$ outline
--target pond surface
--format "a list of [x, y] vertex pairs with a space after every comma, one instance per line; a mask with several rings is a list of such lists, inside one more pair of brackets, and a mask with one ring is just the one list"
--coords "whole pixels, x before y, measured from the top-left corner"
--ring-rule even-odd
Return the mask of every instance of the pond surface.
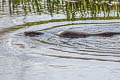
[[[81, 20], [69, 21], [65, 20], [66, 16], [62, 14], [55, 14], [51, 17], [52, 16], [48, 14], [36, 15], [38, 14], [26, 15], [20, 15], [22, 16], [14, 15], [10, 15], [6, 12], [5, 14], [1, 14], [0, 17], [0, 71], [0, 80], [74, 80], [72, 79], [79, 80], [119, 80], [120, 78], [120, 45], [120, 35], [116, 35], [111, 37], [98, 37], [76, 38], [78, 39], [62, 38], [56, 36], [56, 33], [62, 31], [67, 30], [74, 31], [78, 31], [90, 33], [105, 32], [120, 32], [120, 20], [118, 19], [106, 20]], [[45, 34], [38, 36], [34, 37], [24, 36], [24, 31], [37, 31], [42, 32]]]

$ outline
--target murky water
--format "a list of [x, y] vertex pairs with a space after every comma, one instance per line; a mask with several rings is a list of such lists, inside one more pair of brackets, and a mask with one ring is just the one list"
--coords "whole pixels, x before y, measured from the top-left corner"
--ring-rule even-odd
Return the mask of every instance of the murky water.
[[[106, 20], [86, 20], [68, 21], [65, 19], [66, 15], [60, 13], [53, 16], [46, 14], [39, 15], [35, 14], [24, 15], [10, 15], [8, 7], [1, 3], [0, 4], [1, 5], [2, 4], [2, 6], [0, 6], [0, 17], [0, 80], [74, 80], [72, 79], [79, 80], [119, 80], [120, 78], [120, 44], [120, 35], [116, 35], [111, 37], [98, 37], [76, 38], [78, 39], [62, 38], [56, 36], [56, 33], [65, 30], [78, 31], [90, 33], [105, 32], [120, 32], [120, 20], [118, 19]], [[42, 35], [34, 37], [24, 36], [24, 31], [39, 31], [44, 33], [44, 35]], [[1, 10], [1, 7], [7, 8], [2, 10]], [[7, 1], [6, 4], [10, 4]], [[15, 6], [15, 11], [17, 10]], [[13, 10], [14, 14], [15, 14], [14, 9]]]
[[[119, 66], [120, 58], [119, 60], [120, 54], [120, 46], [119, 44], [120, 40], [120, 36], [118, 35], [111, 37], [96, 37], [80, 38], [76, 39], [62, 38], [57, 37], [55, 34], [60, 31], [66, 30], [79, 31], [91, 33], [102, 32], [110, 31], [113, 32], [120, 32], [120, 24], [119, 20], [91, 20], [69, 21], [64, 21], [62, 22], [56, 21], [42, 24], [38, 22], [33, 22], [31, 26], [25, 26], [24, 24], [25, 20], [28, 24], [32, 22], [28, 21], [28, 23], [26, 19], [32, 18], [29, 20], [34, 20], [34, 18], [33, 17], [21, 18], [23, 17], [15, 18], [11, 17], [11, 20], [7, 19], [8, 23], [13, 27], [7, 27], [8, 24], [3, 23], [7, 26], [5, 27], [1, 27], [1, 31], [0, 36], [1, 37], [0, 42], [1, 47], [0, 48], [0, 58], [1, 56], [0, 65], [0, 79], [5, 80], [37, 80], [50, 80], [48, 79], [55, 80], [74, 80], [72, 79], [81, 80], [79, 79], [86, 80], [90, 79], [93, 80], [102, 80], [100, 79], [109, 80], [119, 80], [120, 69]], [[23, 35], [24, 31], [40, 31], [46, 34], [40, 36], [34, 37], [27, 37]], [[21, 22], [21, 26], [19, 22], [19, 26], [13, 26], [18, 23], [17, 20]], [[37, 23], [37, 25], [35, 24], [33, 23]]]

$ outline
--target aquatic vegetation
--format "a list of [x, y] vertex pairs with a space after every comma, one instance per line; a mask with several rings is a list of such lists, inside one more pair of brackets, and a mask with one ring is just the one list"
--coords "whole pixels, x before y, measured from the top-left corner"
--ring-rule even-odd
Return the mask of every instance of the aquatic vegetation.
[[[120, 1], [116, 0], [65, 0], [67, 1], [63, 0], [3, 0], [1, 1], [0, 2], [0, 12], [4, 13], [5, 12], [9, 12], [10, 15], [20, 15], [37, 14], [39, 15], [44, 14], [51, 14], [49, 15], [54, 16], [54, 14], [62, 14], [67, 16], [65, 17], [69, 20], [73, 20], [77, 18], [88, 18], [93, 17], [91, 18], [101, 17], [105, 17], [103, 18], [110, 17], [119, 17], [120, 13]], [[9, 6], [9, 8], [7, 7], [5, 6]], [[7, 8], [9, 9], [6, 9]]]

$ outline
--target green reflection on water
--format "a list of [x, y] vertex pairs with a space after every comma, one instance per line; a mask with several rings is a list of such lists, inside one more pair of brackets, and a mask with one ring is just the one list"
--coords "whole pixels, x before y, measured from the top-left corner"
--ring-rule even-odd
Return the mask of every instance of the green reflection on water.
[[61, 14], [66, 15], [66, 18], [70, 20], [75, 20], [77, 18], [86, 18], [93, 17], [91, 18], [101, 17], [105, 17], [103, 18], [110, 17], [119, 17], [120, 13], [120, 1], [116, 0], [65, 0], [67, 1], [63, 0], [4, 0], [0, 1], [0, 10], [1, 14], [4, 13], [6, 13], [12, 15], [21, 15], [36, 14], [40, 14], [38, 15], [45, 14], [51, 14], [49, 15], [54, 16], [54, 14]]
[[[4, 33], [14, 31], [22, 28], [29, 27], [36, 25], [44, 24], [54, 22], [61, 22], [68, 21], [68, 19], [53, 19], [51, 20], [41, 21], [35, 22], [31, 22], [19, 25], [8, 28], [4, 28], [1, 32], [0, 30], [0, 35], [3, 35]], [[101, 20], [106, 19], [104, 20], [116, 19], [120, 19], [119, 17], [105, 17], [107, 18], [101, 17], [97, 17], [95, 18], [75, 18], [75, 20], [92, 20], [90, 19], [95, 20]], [[116, 23], [120, 23], [118, 22], [109, 22], [111, 23], [107, 22], [109, 23], [75, 23], [75, 25], [86, 24], [105, 24]], [[74, 25], [74, 23], [70, 24], [62, 25], [54, 26], [49, 28], [43, 29], [41, 30], [48, 30], [54, 28], [65, 26], [70, 25]], [[40, 29], [39, 31], [41, 31]]]

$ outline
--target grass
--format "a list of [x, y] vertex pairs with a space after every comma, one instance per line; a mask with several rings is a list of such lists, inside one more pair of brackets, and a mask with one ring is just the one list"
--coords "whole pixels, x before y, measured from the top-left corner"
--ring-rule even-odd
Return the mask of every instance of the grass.
[[120, 2], [117, 0], [66, 0], [68, 1], [62, 0], [3, 0], [1, 1], [0, 2], [0, 10], [1, 12], [5, 12], [8, 8], [9, 12], [9, 14], [12, 15], [20, 15], [37, 14], [39, 15], [44, 14], [51, 14], [49, 15], [54, 16], [54, 14], [61, 14], [66, 15], [67, 20], [75, 20], [77, 18], [99, 18], [97, 17], [108, 18], [106, 17], [111, 18], [109, 17], [118, 18], [120, 15]]

